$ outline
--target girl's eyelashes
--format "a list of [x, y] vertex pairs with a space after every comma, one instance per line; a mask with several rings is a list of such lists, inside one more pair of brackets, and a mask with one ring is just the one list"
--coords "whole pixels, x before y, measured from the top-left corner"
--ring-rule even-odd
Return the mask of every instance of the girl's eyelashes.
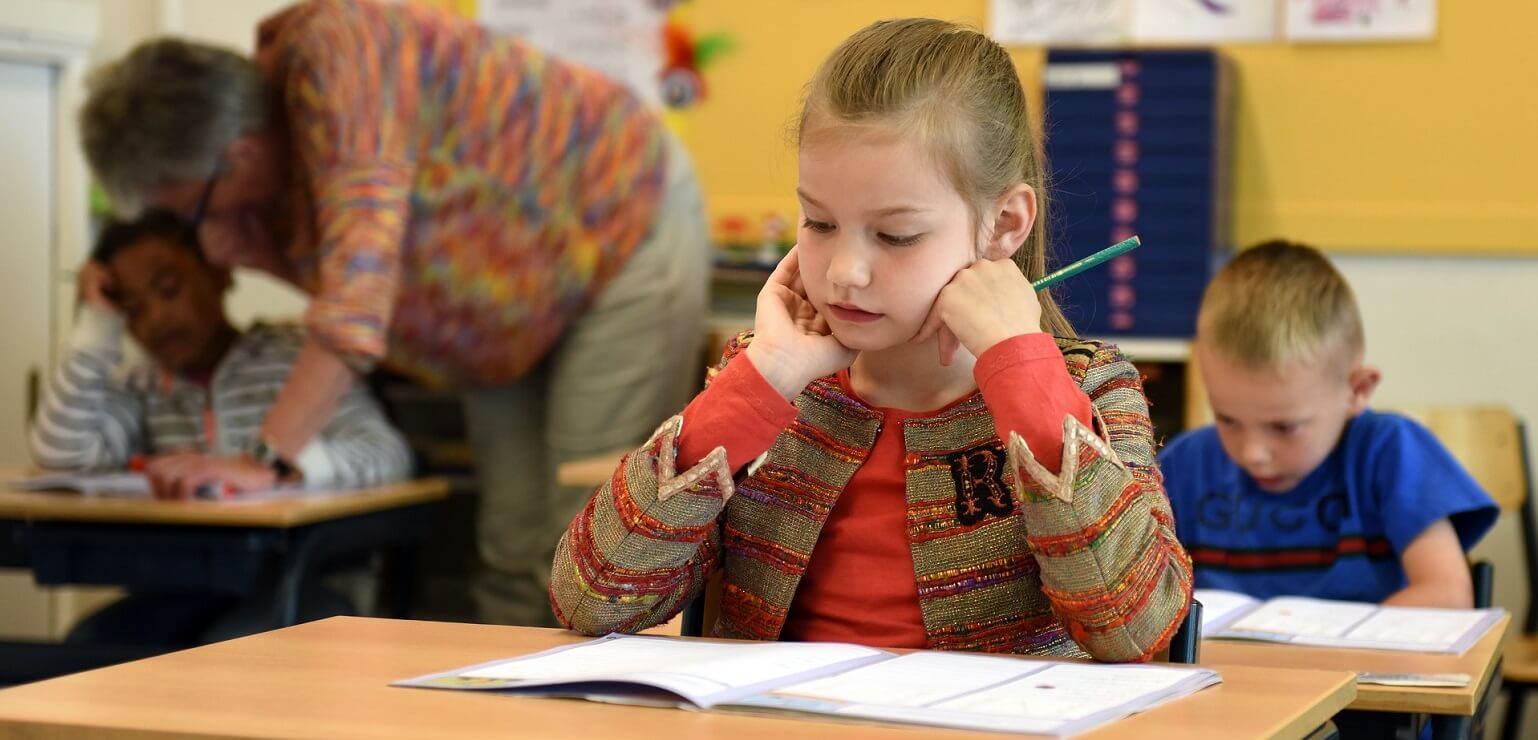
[[[884, 233], [878, 233], [877, 238], [887, 245], [897, 247], [904, 247], [916, 244], [926, 235], [922, 233], [902, 236]], [[815, 233], [824, 234], [833, 232], [837, 227], [831, 223], [814, 220], [810, 218], [803, 218], [802, 227], [810, 230]]]
[[921, 233], [908, 236], [899, 236], [881, 233], [877, 237], [890, 246], [901, 247], [910, 246], [916, 244], [925, 235]]

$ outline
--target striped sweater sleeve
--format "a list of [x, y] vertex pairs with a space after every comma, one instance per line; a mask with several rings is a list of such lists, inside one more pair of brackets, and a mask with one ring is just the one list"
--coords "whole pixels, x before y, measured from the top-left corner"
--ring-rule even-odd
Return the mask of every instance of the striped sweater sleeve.
[[139, 396], [114, 382], [113, 375], [122, 359], [123, 320], [114, 314], [83, 305], [68, 343], [66, 352], [46, 390], [29, 435], [29, 444], [33, 462], [44, 469], [83, 470], [123, 468], [142, 446], [144, 406]]
[[[717, 446], [691, 467], [678, 470], [679, 438], [685, 417], [680, 414], [666, 421], [644, 445], [624, 456], [611, 478], [598, 488], [561, 537], [554, 557], [549, 589], [554, 614], [567, 628], [590, 635], [638, 631], [668, 621], [699, 593], [722, 560], [720, 517], [735, 488], [726, 448]], [[707, 376], [707, 385], [746, 346], [742, 336], [730, 341], [721, 362]]]
[[325, 427], [296, 457], [295, 462], [309, 486], [360, 487], [396, 482], [412, 476], [413, 461], [409, 446], [400, 432], [390, 423], [379, 404], [362, 383], [354, 383]]
[[1097, 423], [1094, 430], [1070, 415], [1064, 417], [1060, 468], [1056, 474], [1039, 463], [1020, 434], [1010, 433], [1009, 457], [1021, 498], [1028, 546], [1039, 563], [1043, 590], [1073, 639], [1094, 658], [1107, 661], [1145, 661], [1167, 645], [1188, 607], [1192, 585], [1191, 560], [1176, 538], [1174, 521], [1155, 458], [1151, 424], [1137, 369], [1113, 347], [1088, 344], [1090, 354], [1080, 385], [1092, 403]]

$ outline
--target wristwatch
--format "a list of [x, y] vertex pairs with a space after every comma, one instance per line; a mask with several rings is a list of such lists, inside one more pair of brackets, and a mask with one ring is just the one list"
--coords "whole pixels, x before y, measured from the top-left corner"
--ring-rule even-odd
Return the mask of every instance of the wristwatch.
[[295, 477], [297, 472], [296, 468], [281, 456], [275, 448], [269, 445], [265, 439], [258, 438], [250, 453], [253, 458], [260, 464], [273, 470], [278, 481], [284, 481]]

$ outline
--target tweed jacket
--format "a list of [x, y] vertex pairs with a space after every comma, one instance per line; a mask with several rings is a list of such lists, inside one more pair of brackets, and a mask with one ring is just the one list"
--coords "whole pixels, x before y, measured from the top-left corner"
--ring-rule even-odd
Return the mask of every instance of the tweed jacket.
[[[1095, 408], [1095, 429], [1065, 416], [1061, 466], [1056, 476], [1040, 465], [1018, 433], [1002, 441], [980, 392], [931, 416], [903, 421], [908, 534], [929, 648], [1091, 657], [1108, 661], [1144, 661], [1167, 644], [1189, 604], [1192, 576], [1189, 558], [1178, 541], [1153, 449], [1152, 430], [1138, 372], [1113, 346], [1083, 340], [1058, 338], [1065, 365]], [[643, 446], [627, 455], [562, 535], [554, 560], [549, 594], [557, 617], [571, 629], [590, 634], [635, 632], [676, 616], [718, 570], [724, 577], [716, 637], [777, 640], [820, 531], [845, 486], [874, 447], [883, 415], [846, 393], [832, 376], [811, 383], [794, 402], [799, 414], [761, 459], [735, 478], [720, 447], [688, 470], [678, 470], [675, 459], [682, 416], [667, 420]], [[721, 368], [752, 340], [747, 333], [728, 345]]]

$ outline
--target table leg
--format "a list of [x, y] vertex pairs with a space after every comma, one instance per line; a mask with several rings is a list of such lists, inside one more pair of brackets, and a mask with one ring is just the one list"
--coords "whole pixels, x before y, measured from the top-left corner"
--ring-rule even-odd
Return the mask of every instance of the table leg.
[[278, 626], [291, 626], [298, 623], [300, 602], [308, 579], [315, 577], [326, 563], [341, 555], [377, 549], [414, 549], [428, 522], [431, 504], [423, 504], [323, 522], [292, 530], [272, 601]]

